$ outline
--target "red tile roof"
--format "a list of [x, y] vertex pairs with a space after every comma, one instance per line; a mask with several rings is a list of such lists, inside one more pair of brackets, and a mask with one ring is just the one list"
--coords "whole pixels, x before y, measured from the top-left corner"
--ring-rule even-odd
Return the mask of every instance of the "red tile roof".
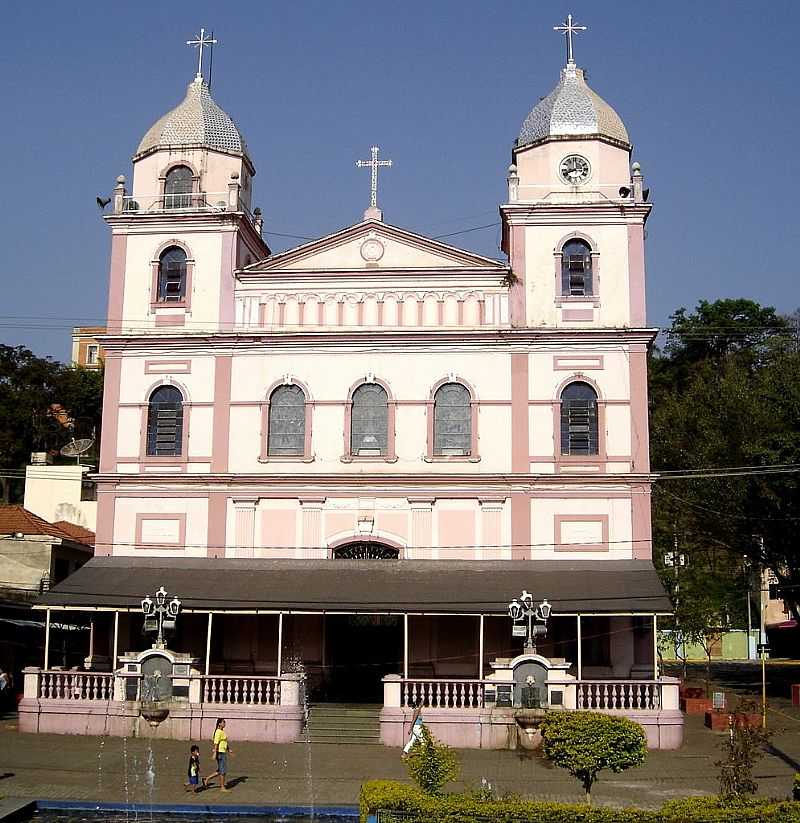
[[[54, 537], [89, 546], [93, 545], [94, 539], [94, 533], [72, 524], [67, 524], [62, 521], [57, 524], [50, 523], [17, 504], [0, 506], [0, 534], [7, 535], [18, 533], [25, 535], [40, 535]], [[91, 542], [87, 539], [91, 535]]]

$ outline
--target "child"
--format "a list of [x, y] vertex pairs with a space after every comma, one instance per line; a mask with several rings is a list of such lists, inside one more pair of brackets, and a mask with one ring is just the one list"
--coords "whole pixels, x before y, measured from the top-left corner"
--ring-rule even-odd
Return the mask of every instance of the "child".
[[193, 745], [190, 750], [190, 756], [188, 766], [188, 783], [185, 784], [186, 791], [192, 791], [196, 794], [199, 790], [200, 758], [200, 751], [198, 745]]

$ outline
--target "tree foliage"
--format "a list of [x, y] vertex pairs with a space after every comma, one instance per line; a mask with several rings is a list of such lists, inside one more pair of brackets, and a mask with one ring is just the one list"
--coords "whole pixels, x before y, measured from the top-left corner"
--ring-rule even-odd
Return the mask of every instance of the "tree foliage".
[[[761, 467], [800, 465], [800, 316], [780, 317], [772, 309], [747, 300], [720, 300], [711, 304], [703, 300], [692, 314], [681, 308], [673, 316], [664, 351], [652, 357], [650, 385], [652, 466], [655, 472], [696, 470], [696, 476], [684, 479], [663, 479], [655, 486], [653, 530], [655, 560], [661, 565], [676, 606], [677, 627], [699, 639], [723, 627], [744, 622], [751, 565], [769, 567], [774, 571], [796, 616], [800, 597], [800, 558], [796, 551], [796, 532], [800, 519], [800, 473], [759, 473]], [[711, 478], [704, 470], [729, 467], [755, 467], [749, 472]], [[663, 568], [663, 558], [676, 550], [685, 557], [688, 565]]]
[[435, 740], [428, 728], [423, 723], [420, 735], [405, 758], [405, 764], [410, 777], [421, 790], [430, 795], [439, 795], [446, 784], [456, 779], [460, 772], [460, 766], [456, 753], [448, 746]]
[[768, 744], [770, 735], [767, 731], [749, 724], [748, 719], [758, 712], [753, 701], [741, 701], [736, 713], [731, 716], [732, 724], [728, 735], [723, 739], [722, 746], [724, 757], [714, 764], [720, 769], [719, 780], [721, 797], [726, 800], [740, 800], [756, 793], [758, 786], [753, 776], [754, 764], [764, 756], [764, 747]]
[[645, 760], [647, 748], [645, 733], [638, 724], [626, 718], [611, 716], [595, 712], [567, 711], [555, 711], [547, 714], [542, 722], [543, 753], [548, 759], [580, 780], [584, 789], [587, 803], [591, 803], [591, 789], [601, 771], [607, 769], [617, 773], [642, 764]]
[[[57, 455], [59, 449], [73, 437], [99, 437], [103, 379], [102, 371], [67, 366], [50, 358], [40, 358], [26, 348], [0, 345], [0, 469], [6, 473], [21, 470], [28, 462], [31, 451], [47, 451]], [[8, 485], [4, 484], [0, 497], [8, 499]]]

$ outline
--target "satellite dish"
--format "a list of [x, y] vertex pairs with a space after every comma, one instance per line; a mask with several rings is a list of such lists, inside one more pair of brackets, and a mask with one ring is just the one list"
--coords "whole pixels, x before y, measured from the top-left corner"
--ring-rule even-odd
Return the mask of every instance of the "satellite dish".
[[80, 455], [88, 451], [93, 446], [95, 442], [93, 438], [87, 438], [77, 439], [73, 438], [71, 442], [63, 446], [60, 450], [60, 455], [68, 457], [76, 457], [78, 463], [79, 461]]
[[619, 193], [620, 197], [624, 198], [628, 198], [630, 195], [631, 191], [629, 187], [628, 187], [623, 186], [619, 188]]

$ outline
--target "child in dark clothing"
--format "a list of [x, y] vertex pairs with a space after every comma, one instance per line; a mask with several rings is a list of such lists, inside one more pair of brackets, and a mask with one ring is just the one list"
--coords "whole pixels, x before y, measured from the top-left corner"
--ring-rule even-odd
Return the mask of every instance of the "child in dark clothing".
[[190, 750], [190, 756], [188, 766], [188, 783], [185, 784], [186, 791], [192, 791], [196, 794], [199, 790], [200, 760], [200, 751], [198, 745], [193, 745]]

